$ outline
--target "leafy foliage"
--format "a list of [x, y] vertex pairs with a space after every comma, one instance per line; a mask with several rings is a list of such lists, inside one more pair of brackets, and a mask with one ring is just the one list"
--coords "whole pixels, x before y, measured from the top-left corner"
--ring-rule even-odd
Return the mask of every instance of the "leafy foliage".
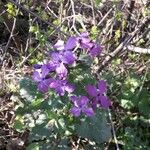
[[38, 92], [36, 84], [32, 79], [28, 78], [23, 78], [22, 80], [21, 78], [20, 85], [20, 94], [22, 98], [28, 101], [31, 101], [35, 99], [40, 96], [42, 95]]
[[107, 125], [107, 121], [106, 117], [105, 112], [101, 112], [98, 110], [99, 111], [94, 117], [90, 118], [85, 118], [85, 120], [82, 120], [80, 124], [78, 125], [77, 126], [77, 131], [78, 135], [84, 138], [87, 138], [98, 143], [102, 143], [109, 140], [111, 136], [111, 130], [109, 125]]

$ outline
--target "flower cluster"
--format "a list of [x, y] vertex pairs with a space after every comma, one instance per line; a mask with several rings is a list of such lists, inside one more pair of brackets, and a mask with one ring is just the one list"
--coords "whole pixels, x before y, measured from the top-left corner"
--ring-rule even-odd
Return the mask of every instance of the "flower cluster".
[[92, 85], [88, 85], [86, 86], [86, 90], [88, 94], [90, 97], [89, 99], [87, 96], [83, 96], [77, 97], [78, 96], [73, 96], [70, 98], [74, 105], [75, 106], [71, 109], [71, 113], [75, 116], [80, 116], [81, 112], [88, 116], [93, 116], [94, 114], [94, 110], [96, 110], [97, 106], [99, 106], [103, 108], [108, 109], [111, 104], [107, 96], [106, 95], [107, 88], [106, 83], [104, 80], [102, 80], [98, 82], [98, 88]]
[[91, 95], [92, 101], [92, 106], [94, 110], [97, 106], [97, 105], [101, 105], [100, 106], [107, 109], [111, 104], [107, 96], [106, 97], [107, 87], [106, 82], [104, 80], [100, 80], [102, 81], [99, 81], [97, 87], [98, 85], [98, 88], [92, 85], [88, 85], [86, 86], [86, 90], [89, 95], [90, 97]]
[[[72, 93], [75, 89], [74, 85], [69, 83], [67, 79], [69, 71], [68, 72], [68, 67], [76, 63], [77, 57], [75, 54], [74, 49], [79, 47], [80, 48], [86, 50], [88, 54], [92, 57], [94, 57], [100, 54], [102, 50], [102, 47], [90, 39], [88, 34], [89, 33], [85, 32], [77, 36], [73, 36], [68, 39], [66, 43], [65, 44], [63, 40], [58, 40], [56, 44], [54, 46], [54, 51], [50, 52], [49, 55], [50, 59], [43, 63], [34, 65], [35, 70], [33, 74], [33, 78], [37, 83], [38, 90], [44, 93], [48, 91], [49, 89], [53, 89], [60, 96], [64, 96], [66, 92], [68, 93]], [[104, 108], [108, 108], [110, 106], [110, 102], [106, 96], [106, 82], [102, 80], [98, 82], [98, 88], [92, 85], [88, 85], [86, 86], [86, 90], [90, 98], [86, 96], [72, 96], [70, 97], [72, 104], [73, 102], [73, 107], [71, 108], [71, 112], [73, 115], [78, 117], [82, 113], [83, 113], [88, 116], [92, 116], [94, 113], [94, 111], [98, 105], [99, 105]]]

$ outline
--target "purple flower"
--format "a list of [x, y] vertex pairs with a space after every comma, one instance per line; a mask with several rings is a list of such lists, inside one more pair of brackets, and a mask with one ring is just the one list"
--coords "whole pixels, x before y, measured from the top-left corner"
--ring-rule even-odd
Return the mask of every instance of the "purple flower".
[[56, 49], [61, 51], [62, 50], [73, 50], [71, 49], [75, 48], [76, 44], [77, 46], [77, 41], [76, 37], [73, 36], [71, 37], [67, 40], [66, 44], [64, 44], [64, 41], [60, 40], [58, 40], [56, 44], [55, 43], [54, 48], [56, 48]]
[[77, 41], [76, 37], [72, 36], [74, 37], [70, 37], [66, 43], [64, 49], [66, 50], [70, 50], [76, 47], [77, 43]]
[[89, 39], [88, 35], [90, 35], [86, 32], [84, 32], [80, 34], [77, 38], [78, 41], [81, 47], [82, 48], [84, 49], [88, 49], [92, 48], [94, 44], [91, 40], [92, 39]]
[[88, 50], [89, 54], [93, 57], [94, 57], [100, 54], [102, 50], [102, 47], [94, 42], [88, 37], [90, 35], [86, 32], [81, 33], [76, 39], [78, 40], [78, 44], [79, 43], [81, 48], [86, 49]]
[[70, 51], [64, 51], [61, 55], [61, 59], [63, 63], [70, 65], [74, 63], [76, 59], [76, 56]]
[[70, 51], [67, 51], [63, 50], [65, 51], [56, 52], [52, 52], [51, 55], [52, 61], [56, 63], [61, 63], [62, 61], [62, 63], [70, 65], [73, 64], [76, 59], [75, 55]]
[[65, 64], [69, 64], [67, 65], [73, 64], [76, 59], [75, 55], [70, 51], [61, 51], [59, 52], [52, 52], [51, 55], [51, 61], [49, 63], [49, 68], [51, 68], [51, 70], [55, 70], [60, 79], [64, 79], [67, 75], [68, 72], [66, 67]]
[[38, 82], [38, 90], [42, 92], [47, 92], [49, 87], [49, 85], [51, 82], [52, 81], [51, 78], [48, 78], [47, 80], [46, 76], [48, 75], [49, 71], [49, 70], [46, 64], [45, 64], [41, 67], [42, 68], [37, 71], [34, 71], [33, 76], [32, 75], [34, 81]]
[[86, 96], [82, 96], [78, 98], [79, 97], [73, 96], [71, 97], [71, 101], [72, 101], [74, 105], [71, 109], [71, 112], [74, 116], [79, 117], [81, 114], [81, 112], [88, 116], [89, 116], [89, 117], [94, 115], [94, 112], [92, 108], [88, 106], [89, 102], [89, 100]]
[[49, 70], [49, 72], [54, 72], [56, 69], [57, 63], [56, 63], [53, 61], [49, 61], [49, 63], [47, 63], [47, 67]]
[[100, 45], [96, 44], [94, 44], [94, 45], [90, 50], [90, 52], [89, 52], [92, 57], [94, 57], [100, 54], [102, 50], [102, 47]]
[[68, 71], [64, 65], [65, 64], [62, 63], [58, 64], [56, 68], [56, 72], [60, 79], [65, 79], [67, 75]]
[[75, 89], [73, 85], [69, 84], [66, 80], [52, 79], [54, 80], [50, 83], [49, 87], [53, 89], [61, 96], [63, 96], [67, 90], [68, 93], [72, 93], [74, 90]]
[[102, 107], [108, 109], [111, 104], [109, 100], [105, 94], [107, 91], [107, 86], [105, 81], [103, 80], [102, 80], [98, 82], [98, 90], [95, 86], [91, 85], [87, 85], [86, 88], [86, 90], [91, 97], [93, 97], [93, 104], [92, 102], [93, 108], [96, 108], [97, 104], [99, 103]]

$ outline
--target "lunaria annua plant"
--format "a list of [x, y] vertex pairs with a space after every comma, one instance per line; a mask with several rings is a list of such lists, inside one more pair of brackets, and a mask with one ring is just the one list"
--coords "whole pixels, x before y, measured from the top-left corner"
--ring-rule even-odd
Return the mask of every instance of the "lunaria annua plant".
[[90, 117], [94, 115], [94, 111], [97, 107], [101, 107], [105, 109], [109, 108], [111, 104], [107, 96], [106, 95], [107, 89], [107, 85], [106, 81], [102, 80], [98, 81], [96, 86], [90, 84], [86, 85], [84, 85], [87, 95], [75, 95], [74, 92], [76, 89], [75, 85], [73, 83], [69, 83], [68, 78], [69, 72], [70, 74], [70, 69], [73, 69], [79, 63], [78, 58], [76, 51], [78, 49], [79, 49], [81, 53], [83, 51], [87, 53], [91, 58], [93, 58], [97, 56], [101, 53], [102, 49], [102, 47], [93, 41], [89, 38], [89, 34], [86, 32], [84, 32], [77, 36], [73, 36], [68, 39], [66, 43], [65, 44], [63, 40], [58, 40], [56, 44], [54, 46], [54, 51], [50, 51], [47, 61], [42, 63], [43, 64], [35, 64], [34, 67], [35, 70], [33, 74], [33, 80], [37, 82], [37, 84], [38, 90], [44, 93], [48, 92], [49, 90], [53, 90], [60, 96], [64, 96], [67, 91], [71, 104], [72, 102], [72, 109], [71, 107], [70, 112], [74, 117], [79, 117], [82, 113]]

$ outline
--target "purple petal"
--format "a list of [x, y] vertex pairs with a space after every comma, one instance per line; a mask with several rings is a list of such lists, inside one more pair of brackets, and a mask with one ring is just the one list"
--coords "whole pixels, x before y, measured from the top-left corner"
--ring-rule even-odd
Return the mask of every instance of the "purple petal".
[[87, 32], [83, 32], [78, 36], [83, 37], [88, 37], [89, 35], [89, 33]]
[[75, 89], [76, 88], [72, 85], [70, 84], [66, 84], [68, 85], [65, 85], [65, 89], [68, 93], [72, 93]]
[[88, 116], [90, 117], [94, 115], [94, 112], [92, 108], [84, 108], [82, 111]]
[[35, 69], [39, 69], [43, 66], [39, 64], [34, 64], [33, 68], [34, 67]]
[[60, 60], [60, 54], [57, 52], [52, 52], [51, 55], [52, 61], [59, 62]]
[[69, 50], [74, 48], [77, 44], [77, 39], [74, 37], [70, 37], [67, 42], [65, 46], [65, 50]]
[[76, 59], [75, 55], [70, 51], [65, 51], [62, 58], [63, 63], [69, 64], [73, 64]]
[[38, 85], [39, 92], [40, 91], [44, 93], [48, 91], [49, 85], [51, 81], [50, 79], [48, 79], [41, 81]]
[[41, 77], [43, 78], [47, 77], [46, 76], [49, 72], [49, 70], [46, 64], [44, 64], [41, 69]]
[[64, 41], [60, 40], [58, 40], [56, 44], [55, 43], [54, 48], [56, 48], [58, 50], [64, 50]]
[[74, 104], [75, 107], [79, 108], [79, 98], [77, 96], [73, 96], [72, 95], [71, 100]]
[[93, 57], [94, 57], [100, 54], [102, 50], [102, 46], [101, 48], [100, 46], [96, 44], [90, 51], [90, 55]]
[[89, 44], [91, 41], [89, 38], [83, 38], [85, 37], [81, 38], [81, 43]]
[[65, 86], [67, 82], [64, 80], [59, 80], [53, 79], [50, 84], [49, 87], [53, 89], [61, 96], [63, 96], [65, 93]]
[[70, 111], [74, 116], [79, 117], [81, 112], [81, 109], [76, 107], [73, 107], [73, 109], [72, 107]]
[[99, 92], [103, 94], [103, 93], [107, 92], [107, 86], [106, 81], [102, 80], [101, 79], [98, 83], [98, 86]]
[[51, 72], [55, 70], [57, 66], [57, 64], [55, 62], [51, 61], [47, 64], [47, 68], [49, 69], [49, 72]]
[[110, 105], [111, 107], [111, 104], [107, 97], [106, 96], [102, 96], [102, 95], [98, 98], [100, 98], [100, 101], [102, 108], [106, 108], [105, 109], [109, 108]]
[[38, 82], [42, 81], [42, 79], [39, 72], [38, 71], [34, 71], [33, 75], [32, 76], [33, 80], [37, 81]]
[[80, 107], [83, 107], [87, 105], [89, 101], [89, 99], [85, 96], [81, 96], [79, 102]]
[[79, 100], [80, 99], [76, 96], [71, 96], [70, 99], [73, 103]]
[[54, 80], [50, 83], [49, 87], [54, 89], [58, 87], [59, 86], [59, 82], [57, 80], [53, 79]]
[[92, 100], [92, 104], [91, 105], [94, 110], [96, 109], [98, 103], [97, 98], [96, 98]]
[[62, 79], [66, 77], [68, 72], [66, 68], [63, 63], [59, 63], [61, 64], [56, 68], [56, 72], [58, 76]]
[[93, 42], [90, 42], [92, 41], [88, 38], [84, 37], [80, 38], [79, 36], [78, 40], [80, 44], [81, 48], [88, 49], [93, 47]]
[[59, 85], [56, 89], [55, 87], [55, 91], [61, 96], [64, 96], [65, 94], [65, 88], [64, 87], [60, 85], [60, 87]]
[[80, 44], [81, 48], [85, 49], [89, 49], [93, 47], [93, 43], [91, 42], [87, 43], [82, 41]]
[[98, 96], [97, 95], [97, 91], [96, 87], [91, 85], [87, 85], [86, 88], [87, 93], [91, 96], [94, 97]]

